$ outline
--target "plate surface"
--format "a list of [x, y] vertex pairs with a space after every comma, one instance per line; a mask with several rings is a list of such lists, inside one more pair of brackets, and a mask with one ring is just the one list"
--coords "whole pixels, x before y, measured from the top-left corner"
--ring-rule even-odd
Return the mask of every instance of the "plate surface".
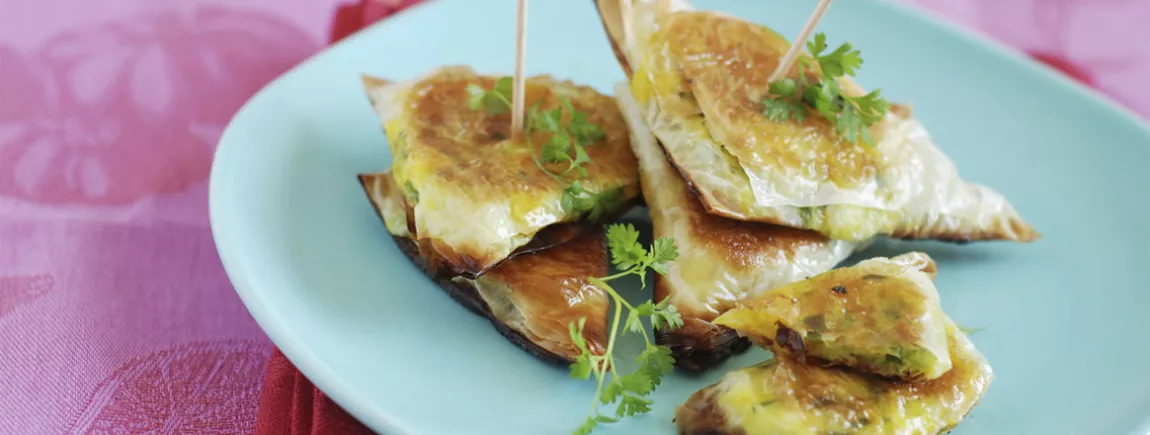
[[[390, 164], [385, 138], [361, 90], [358, 75], [364, 72], [395, 79], [411, 78], [442, 64], [469, 64], [484, 72], [507, 73], [513, 62], [514, 2], [503, 0], [439, 0], [402, 13], [314, 57], [268, 86], [242, 109], [222, 136], [211, 179], [211, 220], [221, 257], [239, 294], [266, 333], [309, 378], [361, 421], [385, 435], [570, 433], [588, 410], [594, 384], [570, 380], [565, 370], [542, 364], [503, 339], [487, 322], [455, 304], [408, 263], [389, 237], [356, 181], [355, 174], [383, 170]], [[940, 261], [939, 287], [945, 310], [962, 325], [985, 328], [971, 337], [993, 364], [997, 378], [982, 403], [955, 434], [1086, 433], [1146, 433], [1150, 404], [1150, 286], [1143, 275], [1150, 264], [1149, 185], [1150, 131], [1134, 117], [1042, 67], [894, 4], [870, 0], [838, 1], [820, 27], [834, 42], [849, 39], [867, 59], [859, 82], [882, 89], [893, 100], [908, 101], [966, 178], [998, 188], [1045, 237], [1032, 245], [990, 243], [956, 246], [931, 243], [881, 243], [863, 256], [924, 250]], [[538, 0], [531, 2], [528, 73], [551, 73], [609, 91], [622, 76], [589, 1]], [[671, 434], [673, 408], [728, 369], [753, 364], [768, 354], [756, 351], [729, 361], [723, 368], [698, 377], [674, 375], [657, 391], [655, 412], [595, 433], [608, 434]], [[698, 8], [724, 10], [794, 35], [814, 3], [807, 1], [697, 1]]]

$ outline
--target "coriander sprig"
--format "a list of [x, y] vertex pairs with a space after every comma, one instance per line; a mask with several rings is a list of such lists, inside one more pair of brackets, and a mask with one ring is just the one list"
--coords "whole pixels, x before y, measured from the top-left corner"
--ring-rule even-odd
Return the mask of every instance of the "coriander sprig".
[[[587, 113], [576, 110], [567, 98], [562, 98], [562, 106], [547, 110], [540, 110], [538, 104], [531, 108], [527, 116], [525, 139], [533, 151], [535, 147], [531, 142], [531, 132], [538, 131], [550, 133], [550, 139], [540, 147], [539, 152], [533, 152], [533, 157], [538, 168], [566, 187], [561, 198], [561, 204], [565, 212], [573, 214], [587, 214], [589, 219], [596, 220], [619, 206], [622, 200], [623, 188], [615, 188], [597, 193], [588, 192], [579, 180], [588, 177], [586, 165], [592, 162], [586, 147], [604, 139], [607, 135], [604, 130], [590, 121]], [[511, 77], [501, 77], [490, 91], [472, 83], [467, 87], [470, 109], [475, 110], [482, 108], [495, 115], [501, 114], [511, 109], [510, 99], [514, 82]], [[567, 163], [566, 168], [557, 172], [549, 169], [548, 165]], [[570, 119], [564, 124], [564, 113], [570, 114]]]
[[501, 114], [509, 110], [512, 106], [509, 97], [513, 91], [513, 81], [512, 77], [502, 77], [497, 81], [492, 90], [485, 90], [480, 85], [472, 84], [467, 87], [469, 95], [469, 105], [472, 110], [476, 110], [483, 106], [488, 112], [497, 115]]
[[[535, 156], [538, 165], [556, 163], [568, 163], [568, 167], [560, 173], [551, 173], [560, 177], [566, 176], [573, 171], [577, 171], [580, 176], [586, 177], [587, 173], [583, 165], [591, 161], [585, 147], [605, 138], [606, 134], [601, 128], [589, 121], [586, 113], [575, 110], [568, 99], [562, 98], [563, 105], [549, 110], [539, 110], [537, 105], [531, 109], [528, 119], [527, 132], [540, 131], [552, 133], [550, 140], [541, 147], [540, 154]], [[572, 115], [567, 125], [562, 124], [564, 110]]]
[[[854, 75], [863, 62], [860, 51], [853, 49], [849, 43], [844, 43], [834, 50], [827, 53], [826, 34], [820, 33], [806, 44], [812, 58], [800, 57], [798, 65], [799, 73], [796, 79], [784, 78], [770, 83], [768, 96], [763, 100], [764, 114], [773, 121], [784, 122], [792, 119], [798, 122], [804, 122], [812, 110], [835, 126], [836, 133], [849, 143], [858, 144], [860, 140], [869, 145], [873, 145], [874, 140], [868, 128], [882, 119], [889, 109], [890, 103], [881, 97], [878, 89], [862, 96], [852, 97], [846, 95], [838, 82], [839, 77]], [[807, 77], [806, 70], [812, 68], [811, 61], [818, 65], [819, 78], [813, 81]]]
[[[600, 424], [616, 422], [623, 418], [649, 412], [654, 401], [646, 397], [661, 383], [663, 376], [672, 372], [674, 360], [669, 348], [655, 344], [643, 326], [643, 320], [648, 318], [654, 330], [671, 330], [682, 326], [683, 322], [675, 307], [664, 300], [658, 303], [648, 301], [634, 306], [626, 301], [607, 282], [631, 275], [638, 275], [645, 288], [645, 273], [649, 268], [662, 275], [668, 271], [668, 264], [679, 256], [673, 239], [661, 237], [646, 250], [638, 240], [639, 234], [631, 224], [613, 224], [608, 228], [607, 237], [612, 263], [623, 272], [600, 278], [590, 278], [589, 282], [607, 292], [613, 300], [615, 309], [604, 355], [596, 355], [589, 350], [583, 337], [584, 318], [569, 325], [571, 338], [581, 352], [570, 368], [570, 377], [587, 381], [594, 374], [597, 384], [591, 410], [584, 423], [573, 432], [577, 435], [587, 435]], [[638, 332], [644, 337], [645, 347], [635, 359], [639, 366], [633, 373], [619, 374], [615, 360], [614, 349], [618, 336], [627, 332]], [[606, 415], [600, 412], [600, 405], [610, 405], [618, 402], [613, 415]], [[626, 320], [620, 325], [624, 308], [627, 312]]]

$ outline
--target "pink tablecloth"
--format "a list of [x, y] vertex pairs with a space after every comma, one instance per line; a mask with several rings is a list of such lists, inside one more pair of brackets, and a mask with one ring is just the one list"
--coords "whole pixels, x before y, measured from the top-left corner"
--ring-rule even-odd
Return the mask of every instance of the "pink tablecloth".
[[[218, 133], [239, 105], [264, 83], [324, 45], [410, 1], [372, 0], [36, 0], [0, 0], [0, 434], [127, 433], [251, 433], [271, 346], [232, 291], [214, 249], [207, 220], [206, 181]], [[1150, 2], [1143, 0], [914, 0], [961, 24], [976, 28], [1047, 61], [1146, 116], [1150, 112], [1150, 25]]]

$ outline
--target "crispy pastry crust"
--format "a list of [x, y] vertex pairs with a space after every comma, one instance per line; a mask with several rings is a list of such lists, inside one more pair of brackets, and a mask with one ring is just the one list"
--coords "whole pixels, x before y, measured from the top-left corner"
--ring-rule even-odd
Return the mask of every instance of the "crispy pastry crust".
[[[406, 257], [442, 290], [459, 303], [472, 312], [488, 319], [500, 334], [529, 353], [549, 363], [565, 365], [574, 361], [573, 357], [557, 354], [537, 344], [522, 333], [513, 329], [497, 318], [490, 307], [470, 280], [452, 279], [461, 276], [443, 265], [434, 255], [420, 254], [428, 250], [421, 250], [416, 241], [407, 237], [392, 235], [393, 240]], [[374, 175], [362, 174], [358, 178], [370, 202], [384, 225], [384, 213], [371, 194], [373, 188], [370, 184]], [[584, 334], [603, 335], [606, 331], [595, 331], [590, 321]], [[581, 228], [571, 239], [586, 233], [589, 228]], [[588, 344], [596, 350], [602, 351], [593, 340], [588, 339]], [[530, 251], [517, 252], [516, 256], [544, 249], [538, 248]], [[408, 214], [412, 213], [411, 207], [406, 207]], [[409, 230], [413, 230], [411, 223], [409, 218]], [[521, 281], [518, 285], [530, 285]], [[540, 246], [533, 243], [527, 246]], [[602, 268], [606, 269], [605, 261]], [[601, 249], [606, 249], [604, 244]]]
[[657, 344], [668, 346], [675, 360], [676, 366], [682, 369], [695, 372], [704, 371], [720, 364], [730, 357], [746, 351], [750, 346], [750, 341], [746, 338], [741, 337], [733, 330], [701, 319], [690, 317], [684, 317], [684, 326], [674, 331], [657, 331], [655, 335]]
[[[366, 92], [387, 133], [393, 157], [393, 175], [410, 201], [423, 193], [435, 201], [412, 201], [420, 231], [420, 251], [435, 250], [441, 264], [432, 266], [448, 268], [454, 273], [473, 280], [496, 267], [511, 255], [535, 251], [566, 242], [582, 233], [574, 231], [584, 219], [559, 210], [563, 191], [551, 176], [536, 167], [534, 146], [549, 141], [550, 134], [540, 130], [512, 137], [509, 127], [510, 114], [468, 109], [470, 87], [492, 88], [498, 78], [479, 74], [464, 66], [442, 67], [421, 78], [400, 84], [369, 76], [361, 77]], [[626, 213], [638, 195], [636, 166], [627, 143], [627, 131], [611, 98], [587, 87], [545, 76], [531, 76], [527, 83], [527, 105], [543, 110], [567, 106], [586, 114], [589, 121], [601, 128], [605, 137], [585, 150], [593, 162], [581, 183], [591, 193], [620, 188], [621, 213]], [[459, 222], [453, 221], [456, 211], [478, 208], [473, 220]], [[506, 202], [511, 207], [485, 207]], [[518, 219], [524, 214], [534, 216], [530, 221]], [[520, 246], [529, 236], [532, 246]]]
[[[913, 401], [929, 403], [936, 411], [932, 413], [914, 415], [920, 424], [927, 420], [936, 425], [933, 433], [941, 434], [950, 432], [976, 407], [994, 379], [993, 371], [985, 358], [951, 321], [948, 328], [950, 354], [956, 362], [956, 366], [937, 379], [917, 382], [892, 380], [850, 368], [824, 366], [802, 362], [787, 356], [778, 356], [761, 364], [733, 371], [717, 382], [696, 392], [675, 410], [675, 422], [681, 435], [744, 435], [748, 432], [761, 433], [762, 428], [747, 425], [756, 411], [732, 398], [743, 397], [751, 391], [759, 393], [772, 393], [781, 405], [795, 412], [807, 413], [815, 421], [833, 422], [837, 418], [868, 416], [871, 425], [882, 423], [882, 427], [870, 427], [870, 433], [908, 432], [911, 423], [885, 420], [882, 412], [899, 412], [900, 407], [891, 404]], [[732, 395], [732, 388], [740, 388], [737, 394]], [[752, 373], [750, 377], [740, 378], [744, 373]]]
[[673, 421], [677, 424], [679, 435], [745, 435], [745, 431], [740, 428], [729, 425], [727, 417], [717, 402], [712, 388], [706, 388], [696, 392], [688, 399], [686, 403], [677, 408]]
[[[979, 241], [1008, 240], [1030, 243], [1041, 238], [1041, 234], [1010, 209], [1009, 203], [996, 192], [958, 179], [948, 180], [921, 173], [914, 181], [938, 184], [934, 189], [949, 188], [956, 202], [943, 206], [935, 204], [929, 213], [921, 210], [899, 217], [900, 221], [876, 230], [875, 234], [901, 239], [927, 239], [961, 244]], [[693, 161], [679, 161], [661, 141], [669, 161], [691, 188], [692, 193], [698, 197], [708, 213], [733, 219], [788, 226], [801, 226], [831, 234], [841, 226], [819, 229], [816, 224], [807, 224], [801, 214], [807, 209], [820, 207], [773, 206], [769, 212], [760, 210], [749, 212], [728, 197], [728, 193], [708, 187], [706, 180], [697, 180], [692, 175], [699, 175], [699, 168], [691, 169]], [[635, 44], [629, 38], [636, 38], [626, 33], [627, 7], [624, 0], [593, 0], [598, 10], [602, 26], [618, 62], [630, 82], [639, 63], [627, 58], [634, 55], [625, 44]], [[704, 22], [688, 23], [686, 18], [670, 21], [686, 26], [701, 26], [709, 32], [718, 27], [714, 22], [742, 23], [720, 13], [695, 14]], [[720, 36], [708, 34], [689, 41], [706, 41], [694, 49], [708, 50], [708, 43], [716, 50], [745, 50], [742, 46], [728, 44], [733, 37], [728, 36], [726, 46]], [[638, 3], [654, 4], [656, 9], [677, 10], [691, 7], [681, 0], [633, 0]], [[748, 115], [740, 110], [734, 110], [732, 105], [741, 107], [741, 101], [727, 101], [726, 93], [711, 88], [712, 97], [724, 100], [722, 113]], [[931, 147], [919, 151], [916, 158], [927, 159], [942, 167], [946, 156], [933, 156]], [[896, 105], [892, 111], [895, 118], [907, 119], [912, 115], [906, 106]], [[822, 219], [837, 219], [849, 217], [851, 213], [834, 211]], [[960, 205], [966, 208], [939, 217], [937, 209], [954, 209]], [[685, 75], [685, 81], [701, 87], [701, 78]], [[712, 85], [730, 86], [724, 79], [711, 76]], [[759, 26], [745, 25], [738, 31], [762, 32]], [[839, 164], [850, 166], [859, 158], [844, 158]], [[699, 33], [678, 29], [672, 33], [683, 35]], [[735, 54], [727, 53], [720, 58], [738, 58]], [[880, 210], [855, 206], [855, 210]], [[768, 60], [763, 60], [764, 69], [771, 64]], [[864, 240], [837, 236], [843, 240]], [[858, 86], [850, 82], [848, 88], [854, 89]], [[971, 221], [977, 215], [978, 222]]]
[[474, 313], [487, 318], [499, 333], [531, 354], [549, 363], [566, 365], [574, 361], [570, 358], [553, 353], [534, 343], [522, 334], [514, 330], [496, 318], [487, 304], [480, 296], [474, 286], [468, 283], [451, 281], [452, 275], [434, 272], [425, 259], [419, 255], [417, 245], [410, 239], [393, 235], [392, 237], [398, 247], [413, 264], [427, 275], [436, 285], [453, 299]]
[[626, 89], [621, 86], [617, 90], [617, 99], [632, 130], [632, 148], [640, 163], [640, 173], [644, 198], [651, 206], [650, 215], [655, 237], [671, 237], [680, 247], [680, 257], [666, 272], [655, 277], [655, 300], [673, 303], [681, 314], [685, 325], [673, 331], [656, 331], [656, 342], [669, 347], [679, 368], [690, 371], [706, 370], [749, 348], [749, 343], [727, 328], [711, 323], [714, 318], [732, 308], [744, 298], [830, 269], [852, 252], [856, 245], [829, 239], [813, 231], [729, 219], [708, 213], [695, 192], [667, 160], [667, 156], [640, 118]]

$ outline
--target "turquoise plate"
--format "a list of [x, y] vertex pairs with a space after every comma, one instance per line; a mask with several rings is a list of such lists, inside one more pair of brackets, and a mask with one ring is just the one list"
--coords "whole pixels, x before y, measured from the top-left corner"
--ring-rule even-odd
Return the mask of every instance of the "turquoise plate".
[[[391, 165], [386, 141], [359, 85], [360, 72], [404, 80], [445, 64], [468, 64], [484, 72], [507, 73], [513, 65], [514, 1], [442, 0], [413, 8], [319, 54], [272, 83], [243, 107], [222, 136], [210, 182], [211, 220], [219, 252], [238, 293], [266, 333], [310, 379], [362, 422], [385, 435], [569, 434], [589, 410], [594, 384], [569, 379], [564, 369], [544, 365], [505, 340], [485, 321], [454, 303], [408, 263], [387, 234], [357, 182], [355, 174], [383, 170]], [[1046, 68], [899, 5], [877, 0], [838, 1], [819, 28], [836, 40], [852, 41], [866, 55], [860, 83], [885, 90], [892, 100], [908, 101], [966, 178], [998, 188], [1045, 237], [1035, 244], [986, 243], [959, 246], [930, 243], [880, 243], [864, 257], [924, 249], [940, 262], [939, 286], [946, 312], [965, 326], [985, 328], [971, 337], [994, 365], [997, 378], [981, 403], [955, 434], [1145, 434], [1150, 427], [1150, 285], [1143, 273], [1150, 269], [1150, 205], [1146, 202], [1150, 183], [1150, 130], [1131, 115]], [[528, 73], [549, 73], [588, 84], [608, 93], [623, 78], [589, 0], [538, 0], [531, 2]], [[700, 377], [673, 375], [656, 393], [653, 413], [595, 432], [605, 434], [671, 434], [673, 408], [727, 370], [760, 362], [767, 354], [756, 350]], [[697, 1], [698, 8], [724, 10], [793, 35], [813, 7], [812, 1]]]

